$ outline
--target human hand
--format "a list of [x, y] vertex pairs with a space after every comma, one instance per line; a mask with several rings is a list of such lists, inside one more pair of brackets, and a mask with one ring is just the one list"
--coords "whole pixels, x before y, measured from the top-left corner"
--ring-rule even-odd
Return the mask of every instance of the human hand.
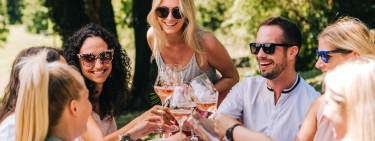
[[156, 105], [144, 113], [145, 117], [152, 116], [161, 116], [161, 111], [163, 111], [163, 117], [166, 117], [162, 119], [164, 119], [164, 123], [169, 125], [171, 124], [171, 120], [175, 120], [170, 111], [169, 112], [169, 108], [167, 107], [162, 108], [162, 106], [158, 105]]
[[179, 132], [179, 133], [176, 134], [172, 136], [167, 140], [169, 141], [189, 141], [188, 137], [184, 134]]
[[162, 120], [160, 116], [149, 116], [143, 120], [136, 125], [127, 132], [128, 133], [131, 135], [131, 139], [135, 140], [142, 137], [147, 135], [152, 132], [156, 129], [161, 127], [163, 130], [164, 131], [172, 131], [172, 127], [162, 123]]
[[233, 118], [227, 115], [228, 114], [220, 113], [216, 113], [216, 115], [214, 117], [215, 132], [221, 137], [227, 136], [226, 135], [226, 131], [231, 127], [236, 124], [241, 123], [239, 122]]

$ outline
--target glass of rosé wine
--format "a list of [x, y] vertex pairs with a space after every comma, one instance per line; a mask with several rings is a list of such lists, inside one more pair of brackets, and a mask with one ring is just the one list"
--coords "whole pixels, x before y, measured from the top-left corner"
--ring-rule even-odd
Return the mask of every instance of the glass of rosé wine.
[[195, 102], [198, 109], [210, 112], [215, 113], [217, 108], [218, 92], [211, 81], [209, 79], [205, 73], [191, 80], [190, 84], [190, 88], [192, 89], [194, 97], [194, 102]]
[[[158, 75], [155, 82], [154, 87], [155, 92], [160, 98], [162, 103], [162, 107], [164, 107], [165, 102], [171, 97], [174, 91], [174, 88], [178, 86], [182, 86], [183, 80], [182, 72], [182, 68], [181, 65], [175, 64], [167, 64], [165, 65], [160, 67], [159, 70]], [[166, 133], [161, 129], [163, 128], [159, 128], [154, 130], [155, 133], [162, 133], [160, 134]], [[161, 117], [163, 117], [163, 113], [162, 112]]]
[[191, 113], [191, 112], [194, 108], [195, 107], [191, 105], [195, 103], [192, 100], [191, 102], [191, 98], [186, 91], [188, 89], [186, 89], [182, 86], [177, 86], [174, 91], [172, 97], [170, 101], [169, 106], [170, 111], [174, 117], [177, 121], [179, 125], [180, 132], [182, 132], [183, 123], [184, 123], [187, 118]]

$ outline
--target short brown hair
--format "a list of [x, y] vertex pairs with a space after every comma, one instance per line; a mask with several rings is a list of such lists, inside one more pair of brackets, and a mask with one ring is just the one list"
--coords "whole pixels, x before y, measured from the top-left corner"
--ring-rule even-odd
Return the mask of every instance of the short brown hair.
[[302, 43], [302, 34], [300, 30], [294, 22], [285, 18], [279, 16], [277, 17], [273, 17], [269, 18], [262, 22], [260, 26], [273, 25], [278, 25], [283, 31], [283, 35], [284, 43], [287, 44], [291, 44], [297, 46], [300, 50]]

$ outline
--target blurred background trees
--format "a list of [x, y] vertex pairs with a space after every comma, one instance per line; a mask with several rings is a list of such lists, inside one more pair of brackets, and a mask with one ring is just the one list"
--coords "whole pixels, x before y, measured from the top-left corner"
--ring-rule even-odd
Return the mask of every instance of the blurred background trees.
[[[0, 0], [0, 42], [5, 41], [7, 30], [7, 24], [25, 24], [29, 32], [38, 33], [42, 30], [52, 29], [60, 35], [63, 43], [77, 30], [86, 24], [91, 22], [102, 26], [117, 36], [119, 40], [133, 59], [134, 68], [133, 83], [133, 95], [134, 99], [132, 105], [139, 109], [146, 109], [151, 106], [149, 95], [153, 90], [152, 86], [157, 70], [154, 63], [150, 63], [151, 52], [147, 43], [146, 36], [148, 25], [146, 21], [146, 17], [151, 8], [152, 0]], [[285, 0], [281, 1], [273, 0], [195, 0], [197, 11], [197, 19], [199, 23], [213, 32], [221, 42], [229, 51], [232, 58], [249, 57], [251, 69], [255, 71], [250, 75], [256, 75], [257, 65], [253, 55], [250, 54], [248, 43], [256, 41], [256, 34], [262, 21], [272, 16], [281, 16], [289, 19], [295, 22], [299, 27], [303, 34], [303, 44], [297, 59], [296, 68], [299, 72], [314, 69], [314, 64], [316, 60], [317, 38], [322, 29], [342, 16], [353, 16], [359, 18], [371, 28], [375, 28], [375, 0], [360, 0], [356, 1], [344, 0]], [[231, 53], [238, 51], [242, 53]]]
[[6, 38], [8, 31], [7, 25], [8, 19], [7, 21], [8, 16], [6, 8], [6, 1], [4, 0], [0, 0], [0, 48], [1, 48], [3, 43], [6, 42]]

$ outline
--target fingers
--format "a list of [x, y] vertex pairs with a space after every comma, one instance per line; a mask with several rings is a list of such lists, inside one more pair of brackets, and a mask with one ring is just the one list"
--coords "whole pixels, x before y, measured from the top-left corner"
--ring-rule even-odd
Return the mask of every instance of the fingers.
[[170, 111], [168, 107], [164, 107], [164, 111], [163, 116], [169, 118], [167, 119], [171, 120], [175, 118], [173, 117], [171, 112]]

